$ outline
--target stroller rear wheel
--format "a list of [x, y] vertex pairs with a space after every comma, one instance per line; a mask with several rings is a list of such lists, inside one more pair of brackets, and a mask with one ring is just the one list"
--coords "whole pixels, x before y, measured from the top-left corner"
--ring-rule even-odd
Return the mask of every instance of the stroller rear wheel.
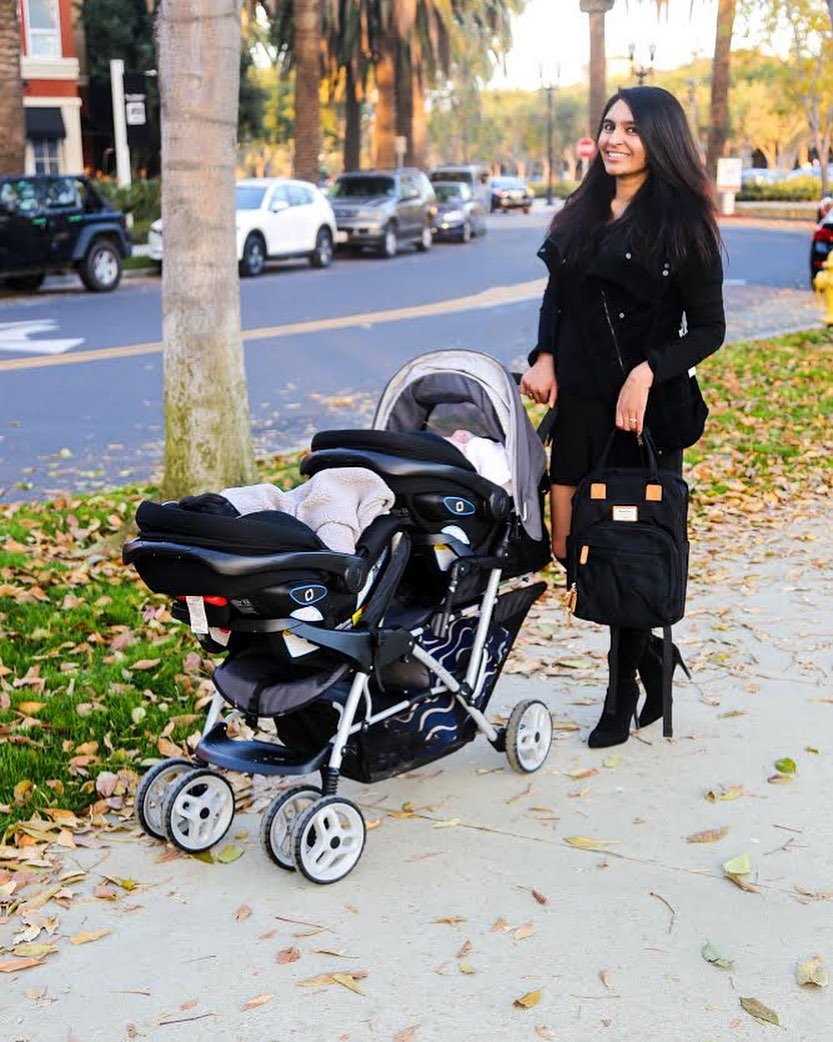
[[234, 813], [234, 794], [230, 784], [224, 777], [208, 769], [198, 768], [186, 773], [173, 782], [166, 793], [162, 809], [162, 819], [167, 837], [178, 848], [189, 853], [199, 853], [207, 850], [221, 840], [230, 827]]
[[260, 838], [267, 855], [279, 867], [288, 871], [295, 871], [295, 863], [293, 857], [293, 831], [298, 818], [309, 806], [320, 798], [323, 792], [317, 787], [305, 785], [299, 785], [279, 793], [270, 804], [265, 813], [261, 823]]
[[165, 795], [170, 785], [182, 774], [193, 769], [194, 765], [191, 761], [181, 758], [171, 758], [156, 764], [144, 774], [137, 788], [134, 804], [137, 818], [140, 825], [145, 832], [154, 838], [162, 840], [166, 838], [163, 823], [162, 809]]
[[351, 801], [338, 796], [326, 796], [310, 805], [298, 818], [294, 828], [292, 841], [295, 866], [311, 881], [320, 884], [329, 884], [344, 878], [356, 865], [362, 853], [366, 836], [366, 829], [362, 812]]
[[539, 700], [528, 699], [518, 703], [511, 712], [506, 731], [506, 754], [512, 768], [521, 773], [531, 773], [539, 769], [545, 761], [551, 747], [553, 730], [550, 712], [547, 706]]

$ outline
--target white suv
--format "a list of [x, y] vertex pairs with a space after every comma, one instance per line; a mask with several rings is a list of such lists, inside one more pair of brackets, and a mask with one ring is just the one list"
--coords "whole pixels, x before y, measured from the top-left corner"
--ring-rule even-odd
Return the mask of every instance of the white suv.
[[[283, 178], [255, 178], [238, 181], [235, 187], [237, 252], [240, 275], [246, 277], [261, 275], [268, 260], [307, 257], [313, 267], [326, 268], [333, 262], [336, 223], [332, 208], [326, 197], [311, 183]], [[158, 220], [151, 225], [148, 236], [149, 257], [161, 264], [163, 258], [162, 237], [162, 221]]]

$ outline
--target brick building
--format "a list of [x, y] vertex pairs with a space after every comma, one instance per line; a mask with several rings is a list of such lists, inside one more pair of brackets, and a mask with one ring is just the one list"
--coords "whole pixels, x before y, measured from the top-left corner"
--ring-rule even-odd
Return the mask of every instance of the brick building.
[[79, 61], [76, 55], [73, 28], [73, 0], [18, 0], [21, 31], [21, 72], [23, 87], [27, 142], [26, 149], [26, 171], [30, 173], [74, 173], [83, 171], [81, 125], [81, 99], [79, 91]]

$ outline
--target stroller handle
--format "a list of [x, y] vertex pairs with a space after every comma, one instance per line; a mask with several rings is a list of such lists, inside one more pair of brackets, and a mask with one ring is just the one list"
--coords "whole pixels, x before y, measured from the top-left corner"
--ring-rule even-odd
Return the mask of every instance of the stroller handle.
[[[556, 418], [557, 410], [557, 405], [549, 408], [535, 430], [542, 444], [547, 445], [551, 440], [552, 429]], [[519, 387], [522, 378], [522, 374], [512, 371], [511, 376]]]

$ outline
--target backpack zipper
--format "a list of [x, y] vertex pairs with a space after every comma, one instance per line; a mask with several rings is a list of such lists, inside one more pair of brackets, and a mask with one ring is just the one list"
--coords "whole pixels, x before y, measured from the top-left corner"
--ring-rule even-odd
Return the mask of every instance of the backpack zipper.
[[612, 338], [618, 362], [622, 373], [626, 375], [626, 370], [620, 350], [616, 333], [610, 315], [605, 291], [603, 289], [601, 293], [605, 315]]

